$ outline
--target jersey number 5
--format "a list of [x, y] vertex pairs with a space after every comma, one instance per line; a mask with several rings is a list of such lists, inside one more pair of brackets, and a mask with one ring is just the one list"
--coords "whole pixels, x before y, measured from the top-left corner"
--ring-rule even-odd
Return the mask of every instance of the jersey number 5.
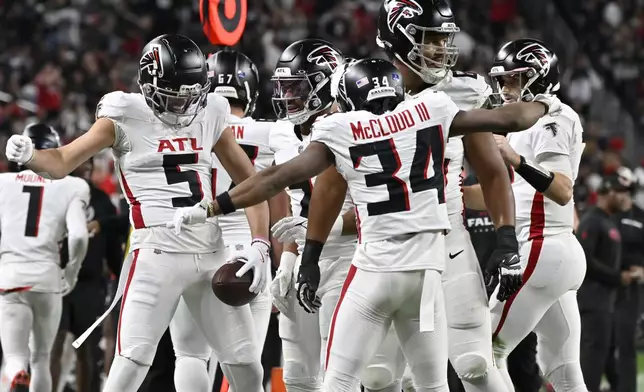
[[178, 184], [184, 182], [188, 183], [191, 194], [189, 197], [176, 197], [172, 198], [172, 205], [176, 208], [193, 206], [201, 201], [203, 196], [200, 179], [197, 172], [193, 170], [182, 171], [180, 165], [194, 164], [198, 162], [198, 153], [190, 154], [171, 154], [163, 156], [163, 167], [168, 185]]
[[[386, 185], [389, 195], [389, 200], [375, 202], [366, 204], [369, 216], [374, 216], [410, 210], [409, 187], [414, 194], [432, 189], [437, 189], [439, 203], [445, 203], [443, 166], [444, 148], [443, 132], [439, 125], [417, 131], [416, 146], [409, 173], [409, 183], [397, 176], [403, 165], [395, 145], [393, 139], [383, 140], [351, 147], [349, 151], [355, 168], [359, 168], [362, 158], [374, 155], [378, 157], [383, 171], [378, 173], [372, 173], [365, 175], [366, 187], [372, 187]], [[427, 171], [432, 155], [434, 156], [432, 167], [434, 174], [431, 178], [427, 178]]]
[[42, 203], [44, 191], [44, 187], [23, 185], [23, 193], [29, 193], [29, 198], [27, 216], [24, 235], [27, 237], [38, 237], [39, 222], [42, 208]]

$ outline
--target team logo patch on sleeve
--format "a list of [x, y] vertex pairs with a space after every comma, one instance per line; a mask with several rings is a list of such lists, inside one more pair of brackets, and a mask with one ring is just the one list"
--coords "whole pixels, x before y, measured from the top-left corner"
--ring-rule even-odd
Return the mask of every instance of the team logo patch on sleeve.
[[142, 56], [140, 60], [140, 70], [146, 70], [152, 77], [163, 77], [164, 72], [162, 62], [160, 58], [160, 47], [157, 45], [152, 45], [151, 49]]
[[387, 24], [391, 32], [394, 32], [394, 28], [401, 18], [410, 19], [417, 15], [421, 15], [423, 13], [423, 9], [415, 0], [392, 0], [386, 2], [385, 6], [387, 10]]

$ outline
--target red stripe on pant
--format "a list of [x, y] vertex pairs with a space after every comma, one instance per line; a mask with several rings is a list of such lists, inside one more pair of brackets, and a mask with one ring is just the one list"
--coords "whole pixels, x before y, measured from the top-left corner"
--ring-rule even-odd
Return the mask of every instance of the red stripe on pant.
[[334, 311], [331, 322], [328, 340], [326, 349], [325, 370], [328, 366], [329, 360], [335, 329], [335, 326], [338, 312], [341, 305], [351, 283], [355, 276], [357, 269], [354, 265], [351, 265], [344, 283], [342, 288], [341, 293], [335, 308]]
[[[527, 265], [523, 275], [523, 283], [521, 289], [525, 285], [534, 271], [540, 256], [543, 244], [543, 234], [545, 223], [544, 194], [536, 192], [534, 197], [531, 209], [531, 219], [529, 239], [532, 243]], [[505, 303], [499, 323], [493, 334], [493, 340], [497, 337], [501, 330], [506, 320], [512, 305], [516, 297], [520, 292], [520, 290], [508, 299]]]
[[121, 353], [121, 322], [123, 318], [123, 311], [130, 285], [134, 274], [139, 253], [139, 249], [134, 250], [132, 263], [130, 267], [123, 295], [121, 299], [121, 304], [119, 318], [118, 322], [117, 345], [119, 356]]

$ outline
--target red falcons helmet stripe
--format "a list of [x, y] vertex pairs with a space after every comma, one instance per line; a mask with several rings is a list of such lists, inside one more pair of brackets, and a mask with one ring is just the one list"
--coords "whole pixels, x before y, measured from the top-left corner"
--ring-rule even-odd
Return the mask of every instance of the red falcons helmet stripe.
[[388, 11], [387, 20], [387, 24], [391, 32], [393, 32], [396, 25], [401, 18], [405, 18], [407, 19], [412, 18], [417, 15], [421, 15], [423, 11], [422, 7], [414, 0], [392, 0], [387, 2], [385, 6]]
[[160, 49], [158, 45], [153, 45], [151, 50], [147, 52], [141, 57], [140, 62], [140, 69], [145, 70], [152, 76], [162, 78], [164, 73], [163, 69], [162, 62], [160, 58]]
[[311, 51], [307, 57], [307, 60], [312, 63], [319, 65], [327, 65], [332, 71], [336, 69], [340, 62], [340, 56], [338, 52], [332, 48], [326, 45], [323, 45]]

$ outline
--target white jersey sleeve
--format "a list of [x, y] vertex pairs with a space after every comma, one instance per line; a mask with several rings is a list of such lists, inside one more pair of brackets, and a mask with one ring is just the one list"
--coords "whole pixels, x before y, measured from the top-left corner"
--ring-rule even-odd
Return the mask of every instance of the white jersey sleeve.
[[219, 95], [213, 93], [209, 93], [207, 98], [206, 115], [207, 123], [206, 121], [206, 126], [211, 127], [214, 134], [213, 139], [213, 147], [219, 139], [224, 130], [228, 127], [231, 121], [231, 112], [230, 105], [227, 99]]
[[[565, 175], [571, 174], [573, 183], [576, 179], [584, 146], [582, 139], [583, 130], [578, 115], [568, 105], [563, 105], [561, 112], [555, 115], [543, 117], [531, 128], [522, 132], [509, 134], [507, 138], [510, 145], [516, 152], [528, 159], [548, 166], [549, 160], [561, 165], [561, 158], [565, 158], [570, 169], [570, 173], [561, 173]], [[547, 236], [572, 231], [574, 215], [574, 200], [565, 205], [561, 206], [538, 192], [526, 181], [519, 175], [515, 173], [512, 185], [516, 202], [516, 227], [518, 239], [522, 241], [541, 236]]]
[[[448, 215], [453, 229], [466, 230], [463, 219], [463, 204], [461, 188], [463, 180], [464, 160], [464, 148], [462, 136], [449, 137], [445, 157], [446, 179], [446, 194]], [[435, 87], [436, 90], [442, 91], [449, 96], [460, 110], [467, 111], [481, 107], [492, 92], [490, 87], [482, 76], [471, 72], [452, 71], [450, 75]]]
[[75, 200], [80, 201], [85, 207], [89, 202], [89, 187], [84, 180], [70, 176], [59, 180], [47, 180], [30, 171], [25, 171], [18, 173], [7, 173], [0, 175], [0, 229], [2, 233], [0, 240], [0, 288], [30, 287], [33, 291], [50, 292], [60, 292], [61, 277], [59, 249], [58, 243], [66, 236], [67, 230], [66, 219], [68, 206]]
[[112, 120], [114, 124], [115, 140], [112, 147], [116, 154], [123, 154], [128, 153], [131, 147], [128, 139], [120, 124], [123, 124], [126, 120], [128, 108], [130, 107], [130, 95], [120, 91], [116, 91], [107, 94], [102, 97], [97, 106], [96, 113], [96, 119], [105, 118]]
[[[262, 171], [273, 163], [273, 153], [269, 147], [269, 137], [275, 122], [269, 121], [257, 121], [249, 117], [241, 118], [231, 115], [229, 125], [238, 143], [253, 164], [256, 171]], [[252, 239], [249, 225], [243, 209], [228, 215], [219, 216], [219, 224], [222, 230], [222, 234], [226, 245], [249, 244]], [[217, 195], [230, 190], [235, 186], [231, 178], [215, 155], [213, 153], [213, 194]]]

